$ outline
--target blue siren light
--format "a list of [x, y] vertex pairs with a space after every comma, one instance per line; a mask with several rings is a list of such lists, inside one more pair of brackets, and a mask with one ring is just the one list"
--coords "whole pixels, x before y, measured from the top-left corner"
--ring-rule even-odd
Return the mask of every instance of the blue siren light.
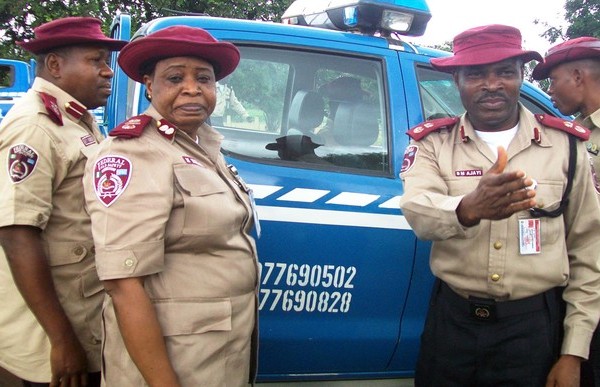
[[420, 36], [424, 34], [427, 24], [431, 16], [426, 0], [300, 0], [295, 0], [285, 12], [282, 17], [282, 23], [346, 31], [357, 31], [371, 35], [378, 33], [384, 36], [388, 36], [392, 33], [411, 36]]

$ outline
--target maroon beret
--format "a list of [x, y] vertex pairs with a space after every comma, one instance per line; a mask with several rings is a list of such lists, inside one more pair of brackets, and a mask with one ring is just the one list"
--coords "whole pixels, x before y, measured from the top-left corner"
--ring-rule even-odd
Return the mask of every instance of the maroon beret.
[[558, 65], [563, 63], [581, 59], [600, 58], [600, 39], [592, 37], [580, 37], [563, 42], [550, 48], [543, 62], [539, 63], [534, 69], [532, 73], [533, 79], [538, 80], [544, 79], [548, 77], [551, 70]]
[[522, 37], [520, 32], [516, 27], [494, 24], [472, 28], [461, 33], [454, 38], [453, 43], [453, 56], [431, 59], [431, 63], [436, 69], [447, 72], [453, 72], [457, 67], [464, 66], [482, 65], [494, 63], [502, 61], [506, 59], [520, 57], [526, 62], [534, 60], [542, 61], [541, 55], [535, 51], [527, 51], [522, 49]]
[[119, 54], [118, 62], [125, 73], [133, 80], [142, 83], [144, 65], [163, 59], [182, 56], [195, 57], [205, 60], [212, 64], [215, 72], [216, 80], [220, 80], [233, 72], [239, 63], [240, 54], [236, 46], [228, 42], [220, 42], [205, 30], [200, 28], [184, 26], [172, 26], [131, 41]]
[[93, 44], [100, 44], [107, 47], [110, 51], [118, 51], [127, 44], [127, 41], [117, 40], [106, 37], [101, 30], [101, 20], [91, 17], [65, 17], [41, 25], [34, 29], [34, 40], [15, 42], [21, 47], [26, 50], [35, 54], [39, 54], [47, 52], [55, 48], [74, 45]]

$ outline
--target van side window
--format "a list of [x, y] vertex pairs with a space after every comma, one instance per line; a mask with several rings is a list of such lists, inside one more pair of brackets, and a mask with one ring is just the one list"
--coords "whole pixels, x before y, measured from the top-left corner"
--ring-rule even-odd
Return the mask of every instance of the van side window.
[[[218, 108], [211, 117], [211, 125], [226, 137], [221, 147], [225, 153], [240, 158], [251, 158], [261, 162], [299, 168], [319, 169], [340, 172], [354, 169], [357, 173], [376, 174], [389, 174], [388, 127], [384, 106], [382, 63], [374, 60], [319, 53], [241, 46], [242, 59], [237, 69], [225, 82], [230, 91], [217, 93], [217, 98], [227, 98], [217, 103]], [[237, 102], [230, 100], [234, 91]]]
[[462, 114], [465, 110], [462, 104], [458, 90], [454, 82], [451, 74], [438, 71], [428, 67], [417, 65], [417, 74], [424, 120], [455, 116]]
[[0, 88], [8, 88], [13, 86], [14, 84], [14, 66], [4, 65], [0, 65]]

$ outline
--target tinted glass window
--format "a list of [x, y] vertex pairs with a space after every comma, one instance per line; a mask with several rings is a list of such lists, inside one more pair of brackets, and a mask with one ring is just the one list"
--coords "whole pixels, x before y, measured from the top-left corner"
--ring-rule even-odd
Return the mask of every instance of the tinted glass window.
[[242, 59], [239, 66], [233, 74], [218, 84], [218, 102], [210, 123], [225, 136], [223, 151], [237, 157], [248, 157], [267, 163], [275, 163], [297, 167], [339, 171], [355, 169], [365, 172], [387, 173], [389, 169], [387, 122], [383, 103], [384, 99], [381, 62], [368, 59], [320, 53], [250, 47], [241, 47]]
[[14, 85], [14, 67], [12, 66], [4, 65], [0, 65], [0, 88], [4, 88], [11, 87]]

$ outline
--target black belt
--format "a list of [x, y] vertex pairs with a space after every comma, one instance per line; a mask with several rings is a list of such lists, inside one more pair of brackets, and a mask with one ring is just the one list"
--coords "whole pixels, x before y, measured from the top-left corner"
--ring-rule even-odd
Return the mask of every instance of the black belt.
[[546, 297], [549, 292], [555, 292], [554, 288], [546, 292], [533, 296], [517, 300], [505, 301], [497, 301], [490, 299], [474, 297], [464, 298], [455, 292], [444, 282], [440, 281], [439, 297], [477, 320], [492, 322], [498, 319], [542, 310], [547, 308]]

